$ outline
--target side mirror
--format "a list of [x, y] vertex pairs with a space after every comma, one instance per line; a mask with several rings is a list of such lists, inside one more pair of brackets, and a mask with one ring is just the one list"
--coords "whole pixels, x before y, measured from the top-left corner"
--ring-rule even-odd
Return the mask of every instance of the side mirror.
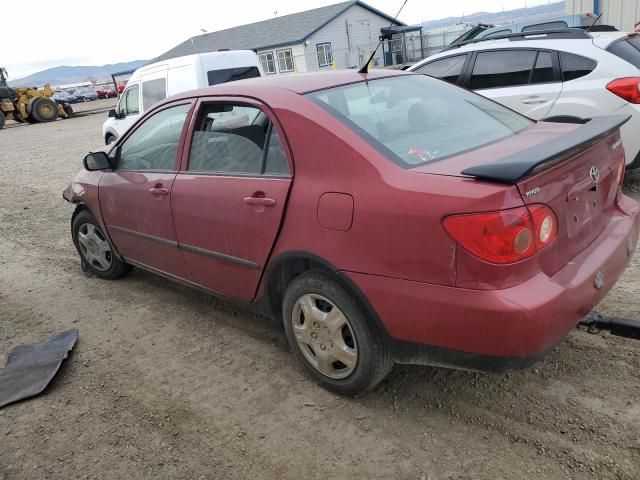
[[114, 109], [110, 109], [108, 112], [108, 117], [111, 118], [118, 118], [118, 114], [116, 110]]
[[100, 151], [98, 152], [90, 153], [84, 158], [83, 162], [84, 168], [88, 171], [97, 171], [109, 169], [111, 168], [111, 162], [109, 158], [105, 152]]

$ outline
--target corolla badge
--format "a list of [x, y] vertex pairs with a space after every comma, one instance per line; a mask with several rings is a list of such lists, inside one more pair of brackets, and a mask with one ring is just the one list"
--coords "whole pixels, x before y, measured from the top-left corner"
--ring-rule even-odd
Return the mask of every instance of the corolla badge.
[[599, 169], [595, 166], [592, 166], [589, 171], [589, 175], [592, 181], [597, 184], [599, 182], [600, 178], [600, 173]]
[[539, 194], [541, 192], [541, 188], [539, 187], [536, 187], [524, 193], [527, 198], [530, 198], [534, 196]]

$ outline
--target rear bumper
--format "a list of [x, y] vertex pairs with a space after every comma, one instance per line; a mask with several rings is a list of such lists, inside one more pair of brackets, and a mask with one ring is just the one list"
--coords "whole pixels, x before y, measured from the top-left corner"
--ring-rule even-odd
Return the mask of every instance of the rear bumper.
[[[637, 244], [640, 228], [640, 205], [627, 197], [622, 197], [621, 208], [596, 240], [561, 270], [550, 277], [541, 272], [523, 283], [503, 290], [482, 291], [443, 286], [352, 272], [344, 272], [363, 292], [385, 326], [398, 362], [447, 366], [480, 370], [504, 371], [528, 367], [556, 345], [590, 311], [596, 306], [614, 285], [625, 269]], [[597, 289], [595, 279], [599, 271], [604, 275], [603, 284]]]

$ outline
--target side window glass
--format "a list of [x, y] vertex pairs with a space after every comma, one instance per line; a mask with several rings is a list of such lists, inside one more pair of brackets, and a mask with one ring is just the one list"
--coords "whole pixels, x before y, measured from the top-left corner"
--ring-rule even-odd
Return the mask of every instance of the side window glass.
[[261, 170], [266, 137], [269, 125], [268, 117], [257, 108], [247, 106], [227, 104], [211, 104], [203, 107], [198, 129], [194, 132], [191, 145], [188, 170], [200, 172], [236, 173], [259, 174]]
[[416, 71], [420, 73], [428, 75], [453, 83], [457, 82], [464, 66], [467, 55], [457, 55], [454, 56], [434, 61], [419, 68]]
[[270, 133], [268, 141], [265, 164], [264, 173], [273, 175], [282, 174], [289, 174], [289, 165], [278, 130], [272, 125], [270, 129]]
[[554, 74], [553, 69], [552, 58], [550, 53], [541, 51], [538, 55], [533, 73], [531, 79], [531, 83], [548, 83], [554, 81]]
[[120, 149], [118, 164], [118, 170], [173, 170], [175, 162], [180, 137], [190, 105], [184, 104], [163, 110], [150, 117], [125, 140]]
[[563, 77], [563, 81], [570, 81], [587, 75], [593, 71], [597, 65], [595, 61], [581, 56], [564, 52], [560, 52], [560, 61]]
[[135, 114], [139, 113], [139, 89], [138, 85], [134, 85], [129, 87], [125, 93], [126, 94], [125, 101], [126, 114], [128, 115]]
[[476, 61], [472, 73], [470, 89], [480, 89], [508, 87], [528, 84], [530, 76], [536, 57], [536, 52], [528, 50], [508, 50], [502, 51], [481, 52], [477, 54]]
[[143, 111], [146, 111], [156, 103], [166, 98], [166, 80], [162, 78], [142, 82]]

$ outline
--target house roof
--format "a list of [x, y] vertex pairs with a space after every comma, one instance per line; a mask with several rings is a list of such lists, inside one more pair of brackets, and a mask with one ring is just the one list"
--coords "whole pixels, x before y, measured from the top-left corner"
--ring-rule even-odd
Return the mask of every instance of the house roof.
[[[358, 0], [351, 0], [345, 2], [287, 15], [249, 24], [218, 31], [192, 37], [156, 58], [152, 62], [198, 53], [216, 51], [220, 49], [246, 50], [257, 50], [301, 43], [341, 14], [353, 6], [358, 5], [392, 22], [394, 18]], [[395, 25], [406, 25], [396, 20]]]

